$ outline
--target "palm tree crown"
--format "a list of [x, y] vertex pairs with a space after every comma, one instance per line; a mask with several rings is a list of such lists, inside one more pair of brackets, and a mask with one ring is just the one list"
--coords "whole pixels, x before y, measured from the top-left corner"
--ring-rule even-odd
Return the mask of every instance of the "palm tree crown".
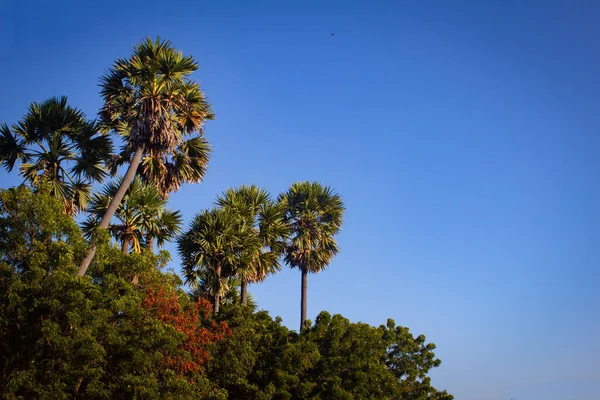
[[126, 143], [120, 154], [114, 161], [115, 166], [129, 162], [137, 149], [143, 148], [143, 158], [138, 172], [144, 180], [154, 182], [163, 196], [178, 189], [183, 182], [199, 183], [204, 175], [211, 147], [202, 135], [204, 121], [213, 118], [212, 110], [198, 84], [190, 79], [190, 74], [198, 69], [198, 65], [192, 56], [185, 56], [168, 42], [158, 38], [155, 42], [148, 38], [135, 47], [130, 59], [118, 59], [101, 81], [104, 105], [100, 113], [103, 122], [112, 128], [123, 137]]
[[[121, 243], [123, 253], [128, 252], [130, 245], [134, 252], [140, 252], [143, 246], [150, 248], [155, 238], [159, 247], [179, 233], [182, 221], [180, 212], [165, 208], [166, 200], [161, 197], [157, 189], [153, 185], [142, 183], [139, 179], [135, 179], [129, 187], [123, 200], [119, 206], [115, 215], [119, 222], [109, 225], [109, 232]], [[97, 227], [111, 200], [119, 188], [120, 182], [116, 181], [105, 185], [101, 192], [94, 195], [89, 208], [91, 215], [83, 225], [84, 232], [89, 239]]]
[[281, 270], [279, 259], [285, 247], [285, 239], [289, 231], [289, 225], [284, 221], [282, 209], [271, 200], [268, 192], [253, 185], [227, 190], [223, 195], [217, 199], [217, 204], [224, 209], [234, 214], [238, 224], [250, 226], [252, 235], [250, 242], [244, 246], [244, 253], [240, 260], [243, 264], [237, 266], [234, 272], [241, 282], [241, 302], [245, 305], [247, 298], [247, 283], [261, 282], [270, 274], [275, 273]]
[[35, 187], [43, 183], [49, 185], [51, 194], [63, 200], [66, 212], [72, 214], [84, 210], [90, 197], [91, 183], [102, 181], [107, 174], [106, 163], [111, 159], [113, 147], [111, 139], [105, 134], [101, 133], [98, 124], [87, 120], [83, 112], [69, 105], [66, 97], [48, 99], [41, 103], [32, 103], [23, 119], [12, 126], [12, 130], [5, 124], [0, 125], [0, 160], [5, 168], [10, 172], [20, 160], [20, 173], [27, 183]]
[[182, 260], [185, 283], [195, 288], [202, 281], [212, 289], [210, 294], [214, 297], [213, 311], [218, 314], [220, 297], [228, 290], [227, 278], [231, 276], [236, 267], [241, 264], [245, 255], [244, 248], [249, 245], [255, 247], [257, 245], [251, 241], [255, 238], [251, 226], [241, 224], [234, 214], [226, 210], [214, 208], [216, 209], [202, 211], [193, 220], [188, 231], [178, 238], [178, 251]]

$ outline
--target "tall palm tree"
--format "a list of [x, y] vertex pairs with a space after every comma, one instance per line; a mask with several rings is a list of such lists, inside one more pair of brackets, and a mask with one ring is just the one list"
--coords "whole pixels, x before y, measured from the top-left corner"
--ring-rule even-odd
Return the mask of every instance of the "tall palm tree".
[[279, 259], [285, 247], [285, 239], [289, 232], [289, 225], [284, 221], [282, 209], [271, 200], [268, 192], [254, 185], [227, 190], [222, 196], [217, 199], [217, 204], [224, 209], [234, 214], [240, 223], [251, 227], [254, 238], [251, 238], [251, 243], [244, 245], [243, 257], [239, 260], [244, 263], [237, 266], [235, 274], [240, 280], [241, 303], [246, 305], [248, 295], [247, 288], [249, 283], [261, 282], [269, 275], [281, 270]]
[[33, 102], [24, 117], [10, 128], [5, 123], [0, 125], [0, 161], [9, 173], [19, 161], [20, 163], [20, 173], [28, 184], [35, 188], [42, 184], [48, 185], [51, 194], [59, 198], [64, 202], [65, 212], [72, 215], [79, 211], [84, 210], [91, 194], [91, 182], [101, 182], [107, 174], [106, 165], [112, 157], [113, 146], [110, 138], [105, 134], [100, 132], [99, 125], [92, 121], [87, 120], [83, 112], [69, 105], [66, 97], [53, 97], [41, 103]]
[[[208, 158], [208, 144], [202, 136], [204, 121], [214, 118], [211, 109], [198, 84], [190, 79], [190, 75], [199, 68], [193, 56], [185, 56], [168, 42], [158, 38], [154, 41], [148, 38], [135, 47], [131, 56], [126, 59], [118, 59], [102, 79], [101, 84], [104, 104], [100, 112], [101, 119], [104, 124], [123, 136], [125, 142], [120, 161], [130, 163], [120, 185], [98, 227], [106, 229], [140, 166], [145, 173], [142, 179], [154, 182], [163, 195], [178, 188], [182, 182], [198, 182], [202, 179]], [[83, 276], [95, 254], [96, 247], [92, 242], [88, 253], [81, 263], [78, 275]]]
[[[129, 187], [115, 214], [119, 223], [109, 224], [109, 230], [119, 243], [124, 254], [128, 253], [130, 248], [135, 252], [140, 252], [142, 247], [157, 238], [159, 247], [163, 245], [164, 241], [172, 239], [179, 233], [182, 220], [180, 212], [166, 209], [166, 200], [161, 197], [155, 186], [142, 183], [140, 179], [135, 179]], [[101, 192], [94, 195], [89, 208], [91, 215], [83, 224], [83, 230], [87, 237], [91, 239], [112, 198], [119, 189], [120, 181], [106, 184]]]
[[242, 226], [234, 214], [222, 209], [203, 210], [197, 215], [192, 222], [188, 231], [178, 238], [178, 251], [182, 259], [184, 279], [187, 284], [194, 288], [202, 281], [210, 287], [210, 292], [213, 297], [213, 310], [215, 314], [219, 312], [220, 298], [228, 289], [228, 279], [232, 274], [236, 265], [240, 265], [240, 259], [243, 255], [244, 246], [250, 244], [253, 236], [250, 226]]
[[307, 285], [308, 273], [318, 273], [328, 266], [332, 259], [339, 252], [335, 237], [341, 230], [343, 215], [345, 209], [341, 197], [329, 187], [325, 187], [317, 182], [297, 182], [292, 185], [288, 191], [279, 196], [279, 201], [285, 212], [285, 220], [290, 224], [292, 231], [285, 252], [284, 259], [291, 268], [298, 268], [301, 272], [301, 331], [306, 321], [307, 303]]

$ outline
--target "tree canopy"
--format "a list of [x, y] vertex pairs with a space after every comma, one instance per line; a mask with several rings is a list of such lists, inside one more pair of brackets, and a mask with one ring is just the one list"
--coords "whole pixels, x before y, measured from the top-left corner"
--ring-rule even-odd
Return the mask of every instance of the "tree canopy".
[[[160, 271], [161, 259], [149, 253], [124, 255], [118, 249], [104, 242], [99, 246], [98, 259], [87, 278], [76, 277], [77, 261], [85, 252], [85, 240], [76, 222], [62, 213], [62, 204], [50, 196], [46, 188], [37, 196], [23, 187], [0, 192], [0, 390], [6, 398], [194, 398], [195, 393], [220, 392], [201, 372], [209, 356], [207, 346], [229, 334], [228, 326], [208, 320], [210, 305], [202, 299], [194, 303], [181, 288], [178, 276]], [[138, 286], [130, 282], [134, 274], [140, 275]]]
[[[125, 254], [105, 236], [99, 238], [97, 259], [85, 278], [76, 277], [77, 261], [86, 251], [86, 242], [77, 223], [64, 212], [61, 201], [51, 196], [47, 187], [41, 187], [37, 194], [22, 186], [0, 191], [0, 390], [6, 398], [104, 398], [309, 399], [366, 399], [449, 400], [452, 396], [431, 386], [427, 373], [441, 363], [432, 352], [435, 348], [423, 335], [413, 336], [407, 328], [398, 326], [391, 320], [379, 327], [349, 321], [344, 317], [323, 312], [300, 333], [287, 329], [279, 318], [273, 319], [265, 312], [231, 302], [224, 303], [222, 311], [213, 317], [210, 303], [201, 297], [183, 292], [178, 275], [162, 271], [167, 255], [163, 252], [157, 256], [149, 252]], [[131, 283], [134, 275], [140, 276], [137, 283]]]

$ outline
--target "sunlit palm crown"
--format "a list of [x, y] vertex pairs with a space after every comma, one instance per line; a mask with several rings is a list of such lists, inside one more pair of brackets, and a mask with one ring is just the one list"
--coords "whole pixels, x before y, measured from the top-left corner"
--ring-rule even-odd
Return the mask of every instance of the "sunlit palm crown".
[[240, 226], [234, 214], [222, 209], [213, 209], [203, 211], [196, 216], [190, 225], [190, 229], [178, 239], [178, 251], [182, 259], [184, 276], [187, 284], [194, 286], [198, 283], [198, 278], [202, 276], [206, 279], [207, 273], [213, 273], [219, 267], [223, 268], [221, 274], [222, 278], [232, 275], [233, 270], [244, 256], [244, 247], [248, 245], [257, 246], [252, 241], [254, 236], [250, 226]]
[[[166, 209], [166, 200], [161, 197], [155, 186], [142, 183], [140, 179], [135, 179], [128, 189], [124, 198], [116, 212], [115, 216], [119, 222], [109, 226], [109, 231], [120, 241], [129, 240], [134, 252], [140, 252], [143, 241], [148, 238], [157, 239], [158, 246], [162, 246], [166, 240], [170, 240], [180, 233], [182, 220], [180, 212]], [[89, 208], [90, 216], [83, 224], [83, 229], [87, 237], [91, 236], [105, 212], [111, 200], [120, 186], [120, 179], [115, 182], [111, 182], [104, 186], [101, 192], [94, 195]]]
[[41, 103], [32, 103], [24, 117], [10, 128], [5, 124], [0, 125], [0, 160], [6, 170], [11, 171], [17, 162], [21, 162], [20, 173], [28, 183], [35, 187], [43, 182], [50, 186], [51, 194], [65, 201], [65, 210], [71, 214], [84, 209], [90, 197], [90, 182], [101, 181], [107, 174], [106, 165], [112, 157], [113, 148], [111, 139], [106, 135], [99, 132], [99, 126], [93, 121], [88, 121], [83, 112], [68, 105], [66, 97], [50, 99]]
[[327, 266], [331, 260], [338, 252], [338, 247], [334, 237], [341, 229], [344, 207], [341, 197], [329, 187], [325, 187], [317, 182], [299, 182], [292, 185], [288, 191], [279, 196], [280, 205], [285, 209], [285, 219], [290, 225], [292, 230], [285, 256], [285, 261], [292, 267], [303, 269], [313, 273], [317, 273]]
[[244, 256], [242, 260], [246, 264], [238, 266], [236, 275], [250, 282], [261, 282], [269, 275], [282, 269], [278, 259], [285, 248], [285, 239], [289, 232], [289, 225], [284, 221], [282, 209], [272, 201], [268, 192], [253, 185], [227, 190], [222, 196], [217, 199], [217, 204], [224, 209], [234, 214], [239, 224], [246, 225], [252, 228], [253, 237], [250, 243], [244, 246]]
[[154, 182], [164, 196], [176, 190], [185, 182], [200, 182], [204, 175], [210, 151], [209, 143], [202, 137], [204, 121], [213, 118], [211, 108], [198, 84], [190, 79], [190, 75], [198, 69], [198, 65], [192, 56], [185, 56], [168, 42], [158, 38], [154, 41], [148, 38], [134, 48], [133, 54], [127, 59], [118, 59], [101, 80], [101, 93], [105, 103], [100, 113], [104, 125], [125, 137], [127, 145], [123, 148], [119, 157], [115, 159], [115, 165], [127, 163], [138, 145], [144, 147], [144, 159], [138, 172], [144, 180]]

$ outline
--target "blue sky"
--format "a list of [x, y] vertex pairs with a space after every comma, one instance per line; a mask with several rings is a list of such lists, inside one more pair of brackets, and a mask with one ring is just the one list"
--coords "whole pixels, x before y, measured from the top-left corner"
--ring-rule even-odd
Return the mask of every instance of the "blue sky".
[[[600, 268], [600, 160], [600, 3], [592, 0], [516, 1], [188, 1], [24, 2], [1, 0], [0, 23], [1, 78], [0, 119], [12, 123], [23, 115], [29, 103], [64, 94], [91, 117], [99, 107], [98, 79], [117, 57], [125, 57], [142, 37], [160, 34], [201, 63], [197, 75], [218, 117], [207, 125], [207, 136], [215, 149], [204, 184], [186, 186], [170, 199], [170, 207], [181, 209], [187, 222], [227, 187], [254, 183], [277, 194], [297, 180], [317, 180], [338, 189], [348, 208], [340, 240], [341, 253], [324, 273], [309, 277], [309, 319], [324, 310], [376, 325], [390, 317], [437, 344], [442, 366], [432, 373], [434, 386], [449, 390], [459, 400], [596, 400], [600, 389], [599, 345]], [[296, 330], [299, 318], [300, 273], [287, 269], [263, 284], [249, 287], [261, 307], [283, 317], [285, 324]], [[19, 183], [21, 178], [1, 172], [2, 187]]]

